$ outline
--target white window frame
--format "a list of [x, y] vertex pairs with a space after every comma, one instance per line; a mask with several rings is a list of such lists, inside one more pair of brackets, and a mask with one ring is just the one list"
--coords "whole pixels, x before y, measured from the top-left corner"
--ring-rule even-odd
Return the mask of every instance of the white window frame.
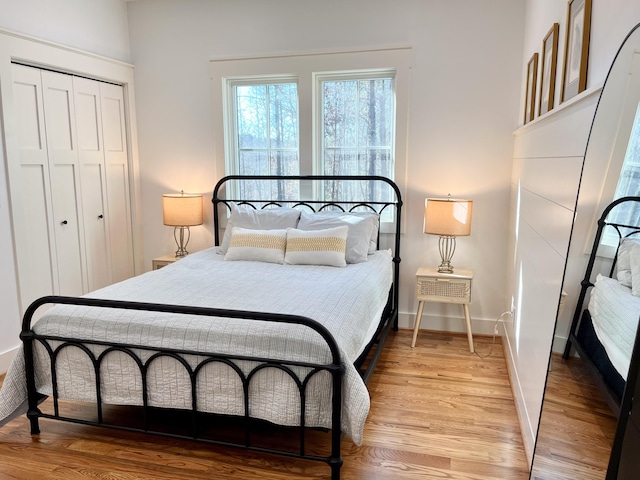
[[[223, 110], [227, 115], [231, 115], [235, 118], [235, 111], [237, 110], [236, 99], [234, 92], [236, 86], [251, 85], [255, 85], [260, 84], [265, 85], [269, 85], [285, 83], [297, 83], [297, 77], [288, 75], [281, 76], [253, 77], [249, 79], [245, 77], [240, 79], [229, 78], [225, 79], [225, 89], [227, 94], [224, 100], [224, 105]], [[232, 175], [239, 174], [237, 160], [238, 156], [237, 133], [237, 122], [228, 122], [224, 121], [225, 133], [225, 171], [227, 175]], [[298, 144], [298, 153], [300, 149]]]
[[[298, 84], [299, 108], [299, 158], [301, 175], [318, 174], [322, 172], [320, 165], [321, 161], [316, 137], [313, 133], [318, 117], [321, 113], [313, 100], [319, 77], [355, 71], [359, 75], [369, 70], [374, 75], [381, 72], [394, 73], [395, 107], [394, 180], [402, 192], [406, 191], [409, 91], [412, 50], [408, 47], [357, 51], [252, 57], [229, 59], [215, 59], [210, 61], [210, 70], [212, 90], [214, 150], [217, 178], [230, 174], [235, 170], [233, 152], [234, 134], [225, 121], [234, 103], [229, 97], [230, 85], [241, 80], [262, 81], [277, 81], [295, 78]], [[311, 197], [314, 192], [300, 192]]]
[[[313, 127], [315, 133], [312, 138], [314, 151], [314, 171], [320, 174], [324, 174], [323, 149], [323, 106], [323, 97], [320, 93], [322, 90], [322, 82], [327, 81], [336, 81], [370, 79], [387, 78], [391, 78], [392, 89], [395, 98], [396, 95], [396, 69], [377, 69], [375, 70], [367, 70], [340, 72], [319, 72], [313, 74], [314, 94], [314, 120]], [[397, 130], [396, 124], [397, 110], [397, 101], [394, 97], [394, 107], [392, 114], [391, 122], [394, 127], [393, 142], [391, 147], [394, 152], [394, 170], [396, 161], [395, 154], [395, 149]], [[394, 171], [394, 177], [392, 180], [396, 179], [395, 175], [398, 171]]]

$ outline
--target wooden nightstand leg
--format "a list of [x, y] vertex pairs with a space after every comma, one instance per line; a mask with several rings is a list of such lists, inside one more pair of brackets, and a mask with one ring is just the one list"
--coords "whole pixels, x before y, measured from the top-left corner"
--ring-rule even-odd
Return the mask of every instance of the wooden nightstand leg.
[[424, 305], [424, 301], [419, 301], [416, 317], [413, 336], [411, 346], [412, 349], [413, 347], [414, 349], [417, 338], [418, 332], [420, 326]]
[[469, 306], [468, 304], [463, 304], [464, 312], [466, 323], [467, 334], [469, 346], [470, 353], [474, 353], [474, 347], [472, 333], [470, 317]]

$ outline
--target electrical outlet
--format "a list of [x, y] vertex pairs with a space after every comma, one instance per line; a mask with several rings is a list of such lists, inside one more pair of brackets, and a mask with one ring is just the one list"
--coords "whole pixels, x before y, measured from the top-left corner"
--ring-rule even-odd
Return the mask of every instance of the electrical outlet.
[[494, 335], [498, 335], [499, 331], [498, 330], [498, 324], [496, 323], [494, 327]]

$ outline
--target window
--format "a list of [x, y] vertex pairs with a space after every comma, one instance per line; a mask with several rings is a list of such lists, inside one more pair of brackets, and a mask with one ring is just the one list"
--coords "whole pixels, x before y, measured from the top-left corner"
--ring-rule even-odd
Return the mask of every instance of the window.
[[[323, 93], [318, 100], [322, 114], [318, 134], [321, 139], [321, 150], [318, 156], [319, 160], [318, 171], [328, 175], [375, 175], [394, 179], [394, 141], [395, 107], [393, 87], [393, 76], [390, 71], [377, 76], [352, 74], [335, 77], [318, 76], [319, 87], [317, 91]], [[372, 201], [380, 201], [391, 200], [389, 191], [377, 182], [367, 185], [360, 182], [351, 184], [344, 182], [326, 182], [324, 195], [326, 199], [341, 198], [368, 198]], [[368, 188], [366, 192], [350, 195], [349, 188]]]
[[[406, 143], [396, 139], [406, 139], [408, 108], [408, 88], [411, 48], [356, 52], [268, 57], [211, 61], [214, 115], [214, 131], [217, 173], [219, 177], [230, 174], [280, 174], [379, 175], [404, 182], [406, 165]], [[274, 182], [268, 192], [260, 192], [248, 183], [240, 187], [243, 198], [289, 198], [298, 194], [319, 197], [329, 200], [335, 195], [347, 196], [351, 188], [367, 188], [365, 194], [372, 201], [384, 201], [393, 195], [391, 191], [375, 191], [372, 186], [355, 186], [356, 182], [325, 182], [324, 192], [297, 192], [305, 187], [293, 182]]]
[[[632, 52], [628, 66], [628, 74], [620, 77], [619, 82], [607, 87], [601, 94], [607, 94], [607, 101], [603, 103], [601, 98], [594, 121], [598, 120], [597, 129], [598, 135], [590, 134], [587, 158], [597, 157], [594, 164], [601, 165], [601, 171], [589, 162], [589, 172], [586, 180], [591, 187], [586, 191], [581, 185], [579, 200], [583, 205], [593, 201], [597, 206], [595, 210], [589, 235], [585, 238], [585, 253], [590, 252], [598, 220], [607, 206], [614, 200], [623, 196], [634, 196], [640, 194], [640, 80], [640, 52]], [[640, 211], [628, 205], [622, 204], [610, 211], [607, 220], [615, 223], [636, 225]], [[606, 227], [602, 235], [597, 255], [607, 258], [613, 258], [617, 249], [619, 237], [613, 227]], [[621, 234], [629, 234], [628, 229]], [[595, 123], [591, 130], [596, 128]]]
[[[266, 83], [258, 80], [256, 83], [233, 82], [229, 84], [234, 107], [230, 110], [228, 119], [230, 131], [234, 132], [232, 143], [230, 141], [232, 173], [247, 175], [299, 175], [299, 155], [298, 100], [296, 83]], [[276, 198], [285, 200], [294, 198], [299, 195], [297, 184], [293, 182], [272, 182], [270, 191], [261, 191], [267, 184], [261, 181], [260, 187], [254, 182], [243, 182], [239, 185], [241, 198], [249, 199]]]
[[[640, 195], [640, 104], [637, 105], [636, 111], [623, 162], [613, 200], [626, 196], [636, 196]], [[608, 221], [623, 225], [637, 225], [640, 217], [640, 210], [637, 203], [628, 203], [626, 202], [616, 207], [608, 214]], [[611, 227], [607, 227], [603, 233], [602, 243], [609, 246], [613, 247], [617, 246], [619, 238], [617, 233]]]
[[[637, 109], [623, 164], [618, 182], [614, 199], [620, 198], [626, 196], [636, 196], [640, 195], [640, 105]], [[635, 225], [640, 213], [637, 208], [632, 208], [628, 206], [623, 209], [617, 209], [613, 212], [616, 222], [631, 225]]]

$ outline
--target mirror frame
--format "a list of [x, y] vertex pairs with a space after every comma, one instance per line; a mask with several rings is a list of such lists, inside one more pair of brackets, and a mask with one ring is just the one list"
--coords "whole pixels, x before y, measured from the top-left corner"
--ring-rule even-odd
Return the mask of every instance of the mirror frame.
[[[535, 464], [543, 413], [546, 400], [546, 394], [553, 351], [553, 340], [555, 339], [558, 327], [558, 318], [561, 312], [562, 293], [564, 289], [571, 250], [575, 245], [574, 230], [576, 218], [578, 212], [579, 202], [583, 187], [583, 178], [585, 166], [592, 142], [592, 137], [604, 95], [612, 73], [621, 54], [630, 38], [640, 29], [640, 23], [638, 23], [626, 34], [614, 56], [600, 91], [587, 137], [578, 184], [576, 199], [574, 206], [573, 217], [566, 253], [566, 258], [561, 283], [561, 287], [556, 314], [556, 321], [553, 329], [547, 367], [547, 375], [545, 379], [541, 406], [533, 453], [530, 468], [530, 480], [532, 477]], [[609, 470], [613, 469], [612, 464], [616, 465], [620, 457], [621, 444], [620, 429], [624, 430], [623, 422], [626, 426], [626, 418], [621, 422], [619, 418], [615, 437], [609, 460]], [[637, 376], [640, 371], [640, 329], [638, 329], [636, 340], [636, 347], [632, 356], [629, 372], [629, 379], [633, 375]], [[631, 395], [627, 395], [627, 387], [625, 387], [621, 408], [630, 402]], [[599, 217], [596, 204], [595, 217]], [[607, 474], [606, 479], [614, 478]], [[640, 41], [637, 46], [640, 51]]]

